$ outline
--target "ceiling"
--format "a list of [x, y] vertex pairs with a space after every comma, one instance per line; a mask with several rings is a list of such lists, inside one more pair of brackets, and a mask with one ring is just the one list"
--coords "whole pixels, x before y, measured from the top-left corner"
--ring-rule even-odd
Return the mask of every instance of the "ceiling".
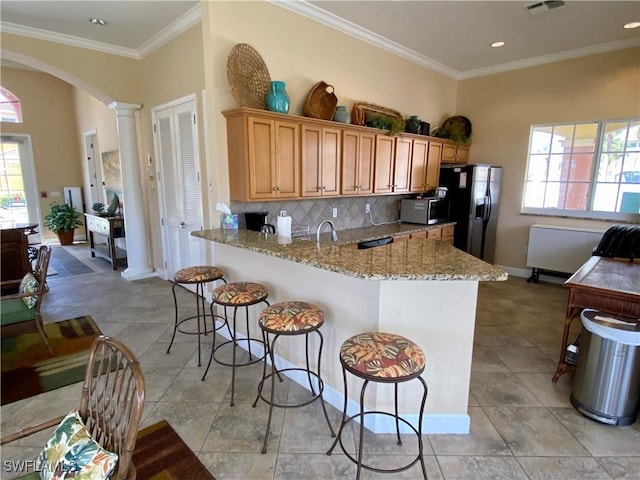
[[[625, 31], [623, 24], [634, 21], [640, 22], [640, 1], [567, 1], [566, 5], [551, 10], [541, 7], [534, 11], [543, 12], [533, 16], [525, 7], [535, 1], [293, 1], [269, 0], [273, 3], [320, 22], [451, 77], [460, 79], [628, 47], [640, 44], [640, 28]], [[0, 5], [1, 27], [3, 31], [40, 38], [136, 58], [141, 58], [200, 20], [199, 1], [55, 1], [25, 1], [1, 0]], [[88, 18], [103, 18], [109, 25], [100, 28], [89, 23]], [[489, 44], [496, 41], [507, 42], [502, 48], [491, 48]]]

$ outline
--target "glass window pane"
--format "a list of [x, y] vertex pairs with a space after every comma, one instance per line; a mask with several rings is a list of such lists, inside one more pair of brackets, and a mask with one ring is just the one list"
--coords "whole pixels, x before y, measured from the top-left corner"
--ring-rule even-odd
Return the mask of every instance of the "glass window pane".
[[632, 185], [626, 184], [621, 186], [620, 191], [620, 203], [618, 209], [619, 212], [628, 213], [640, 213], [640, 185]]
[[531, 155], [530, 157], [528, 171], [527, 181], [542, 181], [546, 180], [547, 176], [547, 165], [548, 157], [545, 155]]
[[524, 206], [534, 208], [542, 208], [544, 204], [545, 183], [541, 182], [527, 182], [525, 189], [525, 197]]
[[629, 128], [627, 139], [626, 150], [627, 152], [632, 151], [640, 151], [640, 122], [631, 122]]
[[562, 208], [563, 199], [560, 198], [561, 190], [560, 188], [561, 184], [557, 182], [549, 182], [546, 189], [544, 201], [544, 208]]
[[593, 211], [614, 212], [616, 211], [616, 207], [618, 192], [618, 184], [603, 183], [596, 184], [593, 205]]
[[620, 173], [622, 169], [622, 162], [624, 157], [622, 153], [603, 153], [600, 157], [600, 162], [597, 180], [599, 182], [618, 182], [620, 177]]
[[568, 179], [568, 172], [570, 168], [571, 164], [570, 159], [571, 159], [570, 155], [551, 155], [549, 159], [549, 164], [548, 181], [562, 181]]
[[604, 124], [603, 130], [602, 147], [602, 152], [623, 152], [625, 144], [627, 138], [628, 122], [608, 122]]
[[551, 135], [553, 127], [535, 127], [532, 133], [531, 144], [531, 154], [541, 154], [550, 152], [550, 147], [552, 135]]
[[552, 153], [562, 153], [566, 152], [571, 151], [573, 142], [574, 125], [565, 125], [561, 126], [554, 127], [553, 134], [551, 149]]
[[587, 124], [582, 124], [576, 125], [573, 146], [573, 152], [594, 152], [595, 150], [598, 127], [598, 123], [591, 123]]
[[567, 186], [567, 194], [564, 208], [566, 209], [580, 211], [586, 211], [587, 207], [589, 187], [589, 183], [569, 183]]
[[587, 182], [591, 180], [591, 175], [594, 159], [593, 153], [574, 153], [572, 159], [568, 180], [573, 181]]

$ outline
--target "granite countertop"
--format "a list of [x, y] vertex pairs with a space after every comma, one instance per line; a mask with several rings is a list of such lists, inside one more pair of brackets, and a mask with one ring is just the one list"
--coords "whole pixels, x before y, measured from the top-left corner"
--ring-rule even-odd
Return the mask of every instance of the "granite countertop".
[[338, 240], [335, 244], [331, 242], [327, 227], [321, 238], [321, 245], [316, 244], [315, 237], [306, 239], [284, 239], [277, 236], [242, 229], [234, 230], [213, 229], [192, 232], [193, 236], [216, 242], [265, 254], [354, 277], [373, 280], [453, 280], [502, 281], [507, 279], [507, 273], [442, 241], [423, 238], [418, 238], [359, 251], [348, 244], [425, 230], [425, 225], [395, 223], [382, 226], [375, 226], [338, 231]]

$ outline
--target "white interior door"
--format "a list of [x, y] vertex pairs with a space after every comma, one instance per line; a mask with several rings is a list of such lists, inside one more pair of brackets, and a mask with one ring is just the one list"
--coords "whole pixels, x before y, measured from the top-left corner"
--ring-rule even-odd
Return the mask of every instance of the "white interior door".
[[98, 153], [98, 140], [95, 132], [84, 133], [84, 140], [85, 158], [87, 167], [87, 171], [89, 179], [89, 195], [87, 207], [87, 211], [91, 211], [93, 204], [98, 203], [105, 203], [105, 199], [103, 193], [103, 184], [100, 159]]
[[197, 131], [196, 124], [196, 105], [195, 97], [170, 106], [159, 107], [153, 110], [154, 132], [157, 163], [160, 206], [162, 221], [163, 252], [166, 278], [171, 280], [177, 270], [190, 266], [204, 264], [204, 247], [201, 240], [192, 236], [191, 231], [203, 229]]

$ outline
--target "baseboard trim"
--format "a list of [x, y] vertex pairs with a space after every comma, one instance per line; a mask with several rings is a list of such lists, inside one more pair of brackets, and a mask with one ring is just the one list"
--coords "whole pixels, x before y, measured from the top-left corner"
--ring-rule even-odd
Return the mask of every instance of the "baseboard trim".
[[[423, 434], [468, 434], [470, 430], [470, 418], [468, 414], [435, 414], [426, 413], [423, 415], [422, 430]], [[365, 427], [374, 433], [379, 434], [396, 432], [395, 421], [391, 417], [380, 415], [370, 415], [365, 418]], [[344, 396], [342, 392], [330, 386], [325, 385], [323, 396], [324, 401], [342, 412], [344, 405]], [[283, 372], [287, 377], [305, 389], [310, 390], [307, 376], [302, 370]], [[349, 399], [347, 403], [347, 414], [351, 416], [359, 412], [359, 403]], [[297, 368], [297, 366], [276, 355], [276, 363], [280, 369]], [[400, 416], [416, 429], [418, 422], [418, 414], [401, 414]], [[263, 354], [264, 348], [260, 342], [252, 342], [252, 353], [259, 356]], [[413, 433], [408, 426], [401, 423], [400, 428], [401, 433]], [[221, 328], [218, 333], [230, 341], [229, 332]], [[243, 334], [237, 333], [238, 339], [247, 338]], [[216, 322], [216, 326], [221, 326], [221, 322]], [[240, 348], [246, 349], [241, 342]], [[318, 384], [314, 382], [314, 389]], [[416, 410], [420, 409], [418, 404]]]

